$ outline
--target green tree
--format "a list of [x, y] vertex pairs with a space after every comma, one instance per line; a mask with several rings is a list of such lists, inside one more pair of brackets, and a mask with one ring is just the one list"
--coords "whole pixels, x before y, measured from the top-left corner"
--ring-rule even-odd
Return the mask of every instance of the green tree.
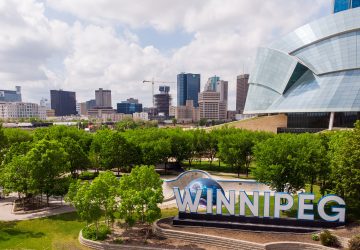
[[359, 199], [360, 195], [360, 121], [357, 121], [353, 131], [340, 132], [335, 136], [331, 137], [330, 142], [330, 154], [332, 174], [332, 189], [338, 194], [345, 198], [348, 204], [354, 207], [360, 207], [360, 203]]
[[26, 158], [32, 168], [32, 178], [36, 181], [36, 185], [40, 193], [45, 193], [47, 200], [47, 204], [49, 204], [49, 198], [52, 194], [56, 180], [63, 177], [66, 172], [69, 171], [68, 160], [68, 155], [65, 151], [62, 144], [60, 142], [53, 140], [40, 140], [34, 144], [33, 148], [27, 153]]
[[9, 147], [14, 144], [17, 143], [32, 141], [32, 135], [27, 131], [22, 129], [14, 128], [6, 128], [8, 129], [4, 129], [4, 135], [6, 136], [7, 140], [6, 139], [8, 148]]
[[68, 154], [69, 168], [70, 171], [73, 177], [78, 170], [86, 170], [90, 164], [89, 159], [78, 142], [73, 139], [69, 137], [64, 137], [61, 141], [65, 150], [65, 152]]
[[4, 153], [5, 149], [5, 148], [7, 144], [7, 138], [4, 133], [4, 128], [3, 130], [1, 122], [0, 124], [0, 164], [2, 161], [2, 159], [5, 152]]
[[101, 150], [103, 146], [107, 140], [109, 136], [113, 133], [111, 130], [106, 129], [104, 130], [99, 130], [94, 134], [90, 148], [89, 157], [90, 160], [92, 165], [96, 170], [97, 172], [101, 165]]
[[100, 152], [102, 165], [107, 169], [111, 169], [116, 168], [118, 169], [118, 175], [122, 167], [127, 169], [141, 162], [141, 156], [139, 153], [140, 149], [132, 143], [126, 140], [126, 138], [122, 136], [119, 132], [116, 132], [111, 134], [106, 140], [102, 147]]
[[288, 134], [280, 134], [256, 145], [255, 148], [254, 153], [256, 161], [256, 168], [254, 172], [255, 178], [259, 181], [269, 185], [278, 192], [283, 192], [285, 191], [293, 193], [305, 187], [305, 183], [308, 181], [313, 182], [316, 180], [316, 175], [319, 169], [322, 165], [325, 151], [320, 141], [311, 135], [305, 134], [298, 135]]
[[[142, 166], [142, 167], [136, 166], [138, 167], [133, 168], [130, 174], [121, 178], [119, 188], [119, 194], [121, 202], [119, 210], [121, 218], [125, 219], [128, 225], [132, 226], [136, 221], [140, 221], [149, 225], [161, 217], [161, 211], [157, 204], [163, 203], [162, 181], [159, 175], [155, 171], [153, 167]], [[148, 230], [145, 241], [148, 235]]]

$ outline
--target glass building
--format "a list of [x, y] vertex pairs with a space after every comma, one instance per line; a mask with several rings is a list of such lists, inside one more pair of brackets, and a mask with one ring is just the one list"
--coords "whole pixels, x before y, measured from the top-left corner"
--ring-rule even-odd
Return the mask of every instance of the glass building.
[[194, 106], [194, 107], [198, 107], [198, 95], [200, 91], [200, 74], [184, 73], [182, 73], [177, 75], [177, 105], [180, 106], [185, 106], [186, 104], [186, 100], [193, 100]]
[[66, 91], [60, 90], [52, 90], [50, 91], [51, 101], [51, 109], [55, 110], [55, 116], [66, 116], [75, 115], [77, 114], [76, 107], [76, 96], [75, 92]]
[[128, 114], [132, 114], [136, 112], [141, 112], [143, 111], [142, 104], [140, 103], [135, 99], [134, 99], [131, 98], [126, 101], [122, 101], [121, 103], [117, 103], [117, 113]]
[[22, 101], [21, 92], [21, 88], [20, 86], [16, 86], [16, 90], [0, 90], [0, 102], [20, 102]]
[[[350, 111], [350, 117], [359, 117], [360, 107], [360, 8], [351, 8], [315, 21], [299, 28], [266, 47], [259, 48], [249, 82], [249, 88], [244, 113], [252, 114], [259, 113], [301, 113], [309, 115], [319, 113], [339, 112], [344, 114]], [[335, 10], [344, 2], [349, 2], [349, 6], [359, 5], [358, 1], [335, 1]]]

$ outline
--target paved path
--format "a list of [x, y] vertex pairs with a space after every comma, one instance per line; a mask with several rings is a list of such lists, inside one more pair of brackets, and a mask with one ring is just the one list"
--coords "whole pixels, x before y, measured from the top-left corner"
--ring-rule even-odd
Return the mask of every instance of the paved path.
[[[8, 221], [21, 220], [25, 220], [37, 218], [46, 217], [59, 214], [75, 211], [76, 210], [72, 207], [68, 205], [64, 205], [57, 208], [52, 209], [35, 213], [23, 214], [13, 214], [12, 212], [13, 202], [16, 198], [17, 197], [11, 196], [4, 199], [0, 199], [0, 221]], [[51, 203], [56, 204], [56, 203], [60, 204], [60, 201], [51, 201]]]

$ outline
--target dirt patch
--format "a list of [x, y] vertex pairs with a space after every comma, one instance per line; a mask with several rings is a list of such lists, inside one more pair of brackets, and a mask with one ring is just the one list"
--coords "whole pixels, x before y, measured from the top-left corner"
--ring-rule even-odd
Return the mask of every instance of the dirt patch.
[[352, 223], [342, 228], [334, 230], [334, 233], [339, 236], [343, 237], [350, 238], [356, 235], [360, 235], [360, 222], [355, 222], [357, 223]]
[[[152, 233], [151, 228], [143, 225], [137, 225], [130, 229], [126, 229], [121, 227], [120, 225], [116, 225], [113, 230], [112, 234], [104, 241], [113, 244], [119, 244], [135, 246], [141, 246], [161, 248], [170, 249], [191, 249], [195, 250], [210, 249], [217, 249], [207, 246], [209, 245], [196, 244], [192, 244], [181, 240], [171, 239], [160, 237]], [[145, 238], [148, 233], [147, 239], [145, 242]]]

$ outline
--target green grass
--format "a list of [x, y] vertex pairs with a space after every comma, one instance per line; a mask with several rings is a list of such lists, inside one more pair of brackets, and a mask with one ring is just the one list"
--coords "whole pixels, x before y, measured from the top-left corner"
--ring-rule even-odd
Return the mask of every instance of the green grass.
[[22, 221], [4, 222], [0, 222], [0, 249], [62, 249], [66, 250], [79, 249], [88, 249], [80, 245], [77, 238], [80, 230], [85, 226], [85, 222], [80, 221], [76, 213], [74, 212], [60, 215], [37, 219]]

